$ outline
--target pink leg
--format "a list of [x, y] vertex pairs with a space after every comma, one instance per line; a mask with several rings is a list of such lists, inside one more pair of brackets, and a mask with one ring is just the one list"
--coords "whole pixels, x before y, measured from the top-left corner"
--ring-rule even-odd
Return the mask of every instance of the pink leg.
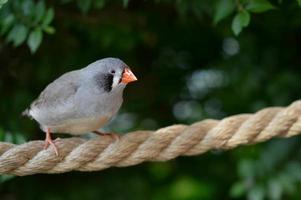
[[51, 135], [50, 130], [48, 127], [46, 131], [46, 135], [44, 149], [47, 149], [50, 144], [54, 149], [55, 152], [57, 156], [59, 155], [58, 150], [56, 146], [51, 138]]
[[120, 135], [113, 133], [103, 133], [99, 131], [93, 131], [93, 133], [94, 133], [101, 136], [109, 136], [116, 140], [119, 140], [120, 139]]

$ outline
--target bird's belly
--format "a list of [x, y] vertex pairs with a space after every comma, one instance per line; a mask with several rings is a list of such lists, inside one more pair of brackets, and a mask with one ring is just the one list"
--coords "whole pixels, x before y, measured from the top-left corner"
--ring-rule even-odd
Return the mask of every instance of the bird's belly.
[[[51, 133], [67, 133], [75, 135], [77, 135], [90, 132], [95, 131], [102, 127], [108, 122], [110, 118], [108, 117], [93, 117], [95, 118], [90, 118], [74, 119], [66, 121], [59, 125], [47, 126], [46, 128], [49, 128]], [[46, 129], [43, 126], [42, 129]]]

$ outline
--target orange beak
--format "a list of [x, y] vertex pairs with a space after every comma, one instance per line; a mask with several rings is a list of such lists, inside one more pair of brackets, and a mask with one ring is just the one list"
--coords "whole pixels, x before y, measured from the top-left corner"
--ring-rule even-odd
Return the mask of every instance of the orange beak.
[[125, 69], [122, 76], [121, 82], [126, 84], [137, 80], [136, 76], [133, 74], [131, 70], [127, 67], [126, 69], [125, 67]]

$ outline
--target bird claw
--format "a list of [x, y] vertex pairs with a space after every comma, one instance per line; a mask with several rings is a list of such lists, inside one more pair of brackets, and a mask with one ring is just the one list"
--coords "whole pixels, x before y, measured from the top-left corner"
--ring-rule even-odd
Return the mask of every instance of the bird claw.
[[103, 133], [98, 131], [94, 131], [94, 133], [100, 136], [109, 136], [113, 138], [113, 139], [117, 141], [120, 140], [120, 135], [119, 135], [115, 133]]
[[50, 131], [51, 130], [47, 129], [46, 136], [45, 140], [44, 149], [47, 149], [49, 146], [50, 145], [53, 147], [55, 152], [56, 156], [59, 156], [58, 150], [55, 144], [55, 142], [56, 142], [60, 140], [60, 138], [55, 139], [54, 142], [51, 138]]

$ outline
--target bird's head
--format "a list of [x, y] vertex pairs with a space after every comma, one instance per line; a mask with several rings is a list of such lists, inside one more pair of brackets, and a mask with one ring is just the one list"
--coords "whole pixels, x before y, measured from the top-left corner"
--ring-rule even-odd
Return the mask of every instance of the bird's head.
[[106, 92], [110, 92], [115, 90], [119, 88], [124, 88], [126, 84], [137, 80], [136, 76], [133, 73], [127, 65], [121, 60], [117, 58], [105, 58], [100, 60], [99, 60], [89, 65], [88, 67], [93, 74], [92, 75], [97, 87]]

